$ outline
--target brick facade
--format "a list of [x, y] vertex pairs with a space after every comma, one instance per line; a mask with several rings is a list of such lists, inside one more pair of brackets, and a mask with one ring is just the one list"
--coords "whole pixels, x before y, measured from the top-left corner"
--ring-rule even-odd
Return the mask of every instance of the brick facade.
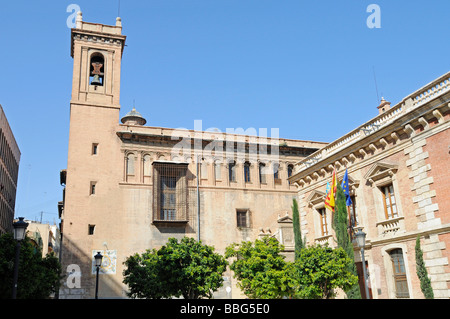
[[[298, 163], [294, 175], [290, 180], [298, 185], [298, 198], [300, 202], [302, 232], [307, 236], [308, 244], [328, 244], [335, 247], [331, 225], [331, 211], [327, 211], [328, 234], [324, 237], [321, 231], [323, 222], [319, 213], [324, 206], [324, 200], [326, 184], [331, 181], [332, 172], [335, 167], [340, 181], [346, 169], [349, 175], [351, 190], [356, 206], [358, 224], [353, 228], [361, 228], [366, 234], [365, 258], [370, 273], [369, 282], [372, 298], [424, 298], [420, 288], [420, 283], [416, 274], [415, 249], [416, 237], [420, 236], [425, 262], [436, 298], [450, 298], [449, 240], [450, 230], [450, 174], [449, 142], [450, 138], [449, 103], [445, 102], [449, 95], [449, 72], [426, 86], [413, 93], [391, 108], [389, 103], [384, 103], [379, 115]], [[405, 266], [401, 273], [395, 273], [392, 261], [399, 257]], [[361, 261], [359, 250], [354, 242], [356, 263]], [[386, 202], [385, 192], [389, 192], [390, 203]]]

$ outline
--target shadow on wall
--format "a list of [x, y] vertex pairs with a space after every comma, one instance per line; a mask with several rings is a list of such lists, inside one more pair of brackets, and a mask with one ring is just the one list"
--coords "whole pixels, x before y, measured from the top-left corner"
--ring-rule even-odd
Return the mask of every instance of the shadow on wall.
[[[94, 299], [95, 295], [96, 275], [93, 255], [89, 256], [85, 253], [73, 242], [64, 237], [62, 247], [62, 272], [63, 277], [59, 293], [59, 299]], [[115, 251], [105, 250], [97, 250], [95, 252], [100, 251], [104, 256], [101, 269], [99, 273], [99, 279], [98, 298], [127, 298], [124, 290], [125, 286], [121, 282], [122, 274], [115, 273]]]

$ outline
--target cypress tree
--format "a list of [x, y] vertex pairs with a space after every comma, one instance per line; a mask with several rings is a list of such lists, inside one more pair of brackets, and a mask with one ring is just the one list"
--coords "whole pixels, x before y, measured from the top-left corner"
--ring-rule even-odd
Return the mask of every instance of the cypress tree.
[[297, 260], [300, 254], [301, 249], [304, 247], [301, 236], [300, 221], [298, 208], [298, 204], [295, 198], [293, 200], [293, 204], [292, 208], [293, 212], [293, 229], [294, 233], [295, 251], [295, 260]]
[[[351, 261], [348, 266], [351, 273], [357, 276], [357, 271], [356, 266], [354, 260], [354, 256], [353, 245], [350, 239], [348, 231], [348, 222], [347, 213], [346, 198], [343, 190], [340, 184], [341, 183], [337, 183], [335, 201], [335, 210], [332, 225], [336, 235], [336, 239], [338, 246], [343, 248], [345, 250]], [[356, 284], [346, 291], [345, 291], [349, 299], [361, 299], [361, 295], [359, 287], [360, 285]]]
[[428, 276], [427, 270], [423, 259], [423, 253], [421, 249], [420, 242], [420, 236], [417, 236], [415, 249], [416, 267], [416, 271], [420, 281], [420, 286], [423, 293], [426, 299], [434, 299], [434, 294], [433, 290], [431, 286], [431, 282]]

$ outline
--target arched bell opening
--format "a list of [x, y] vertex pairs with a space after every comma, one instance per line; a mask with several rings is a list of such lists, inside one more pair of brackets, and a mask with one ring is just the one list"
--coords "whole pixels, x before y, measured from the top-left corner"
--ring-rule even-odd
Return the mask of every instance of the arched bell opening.
[[90, 76], [89, 81], [90, 85], [103, 86], [104, 84], [105, 79], [104, 66], [104, 58], [102, 54], [98, 53], [95, 53], [91, 55], [90, 64]]

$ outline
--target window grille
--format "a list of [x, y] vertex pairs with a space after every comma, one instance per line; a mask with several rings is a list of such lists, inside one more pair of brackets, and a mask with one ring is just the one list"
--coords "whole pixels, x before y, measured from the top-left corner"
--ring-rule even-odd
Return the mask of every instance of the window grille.
[[187, 164], [181, 163], [161, 163], [153, 162], [153, 169], [153, 222], [188, 222], [188, 195], [187, 172]]
[[249, 215], [248, 210], [238, 210], [236, 211], [237, 223], [237, 227], [242, 228], [249, 228], [250, 226]]

